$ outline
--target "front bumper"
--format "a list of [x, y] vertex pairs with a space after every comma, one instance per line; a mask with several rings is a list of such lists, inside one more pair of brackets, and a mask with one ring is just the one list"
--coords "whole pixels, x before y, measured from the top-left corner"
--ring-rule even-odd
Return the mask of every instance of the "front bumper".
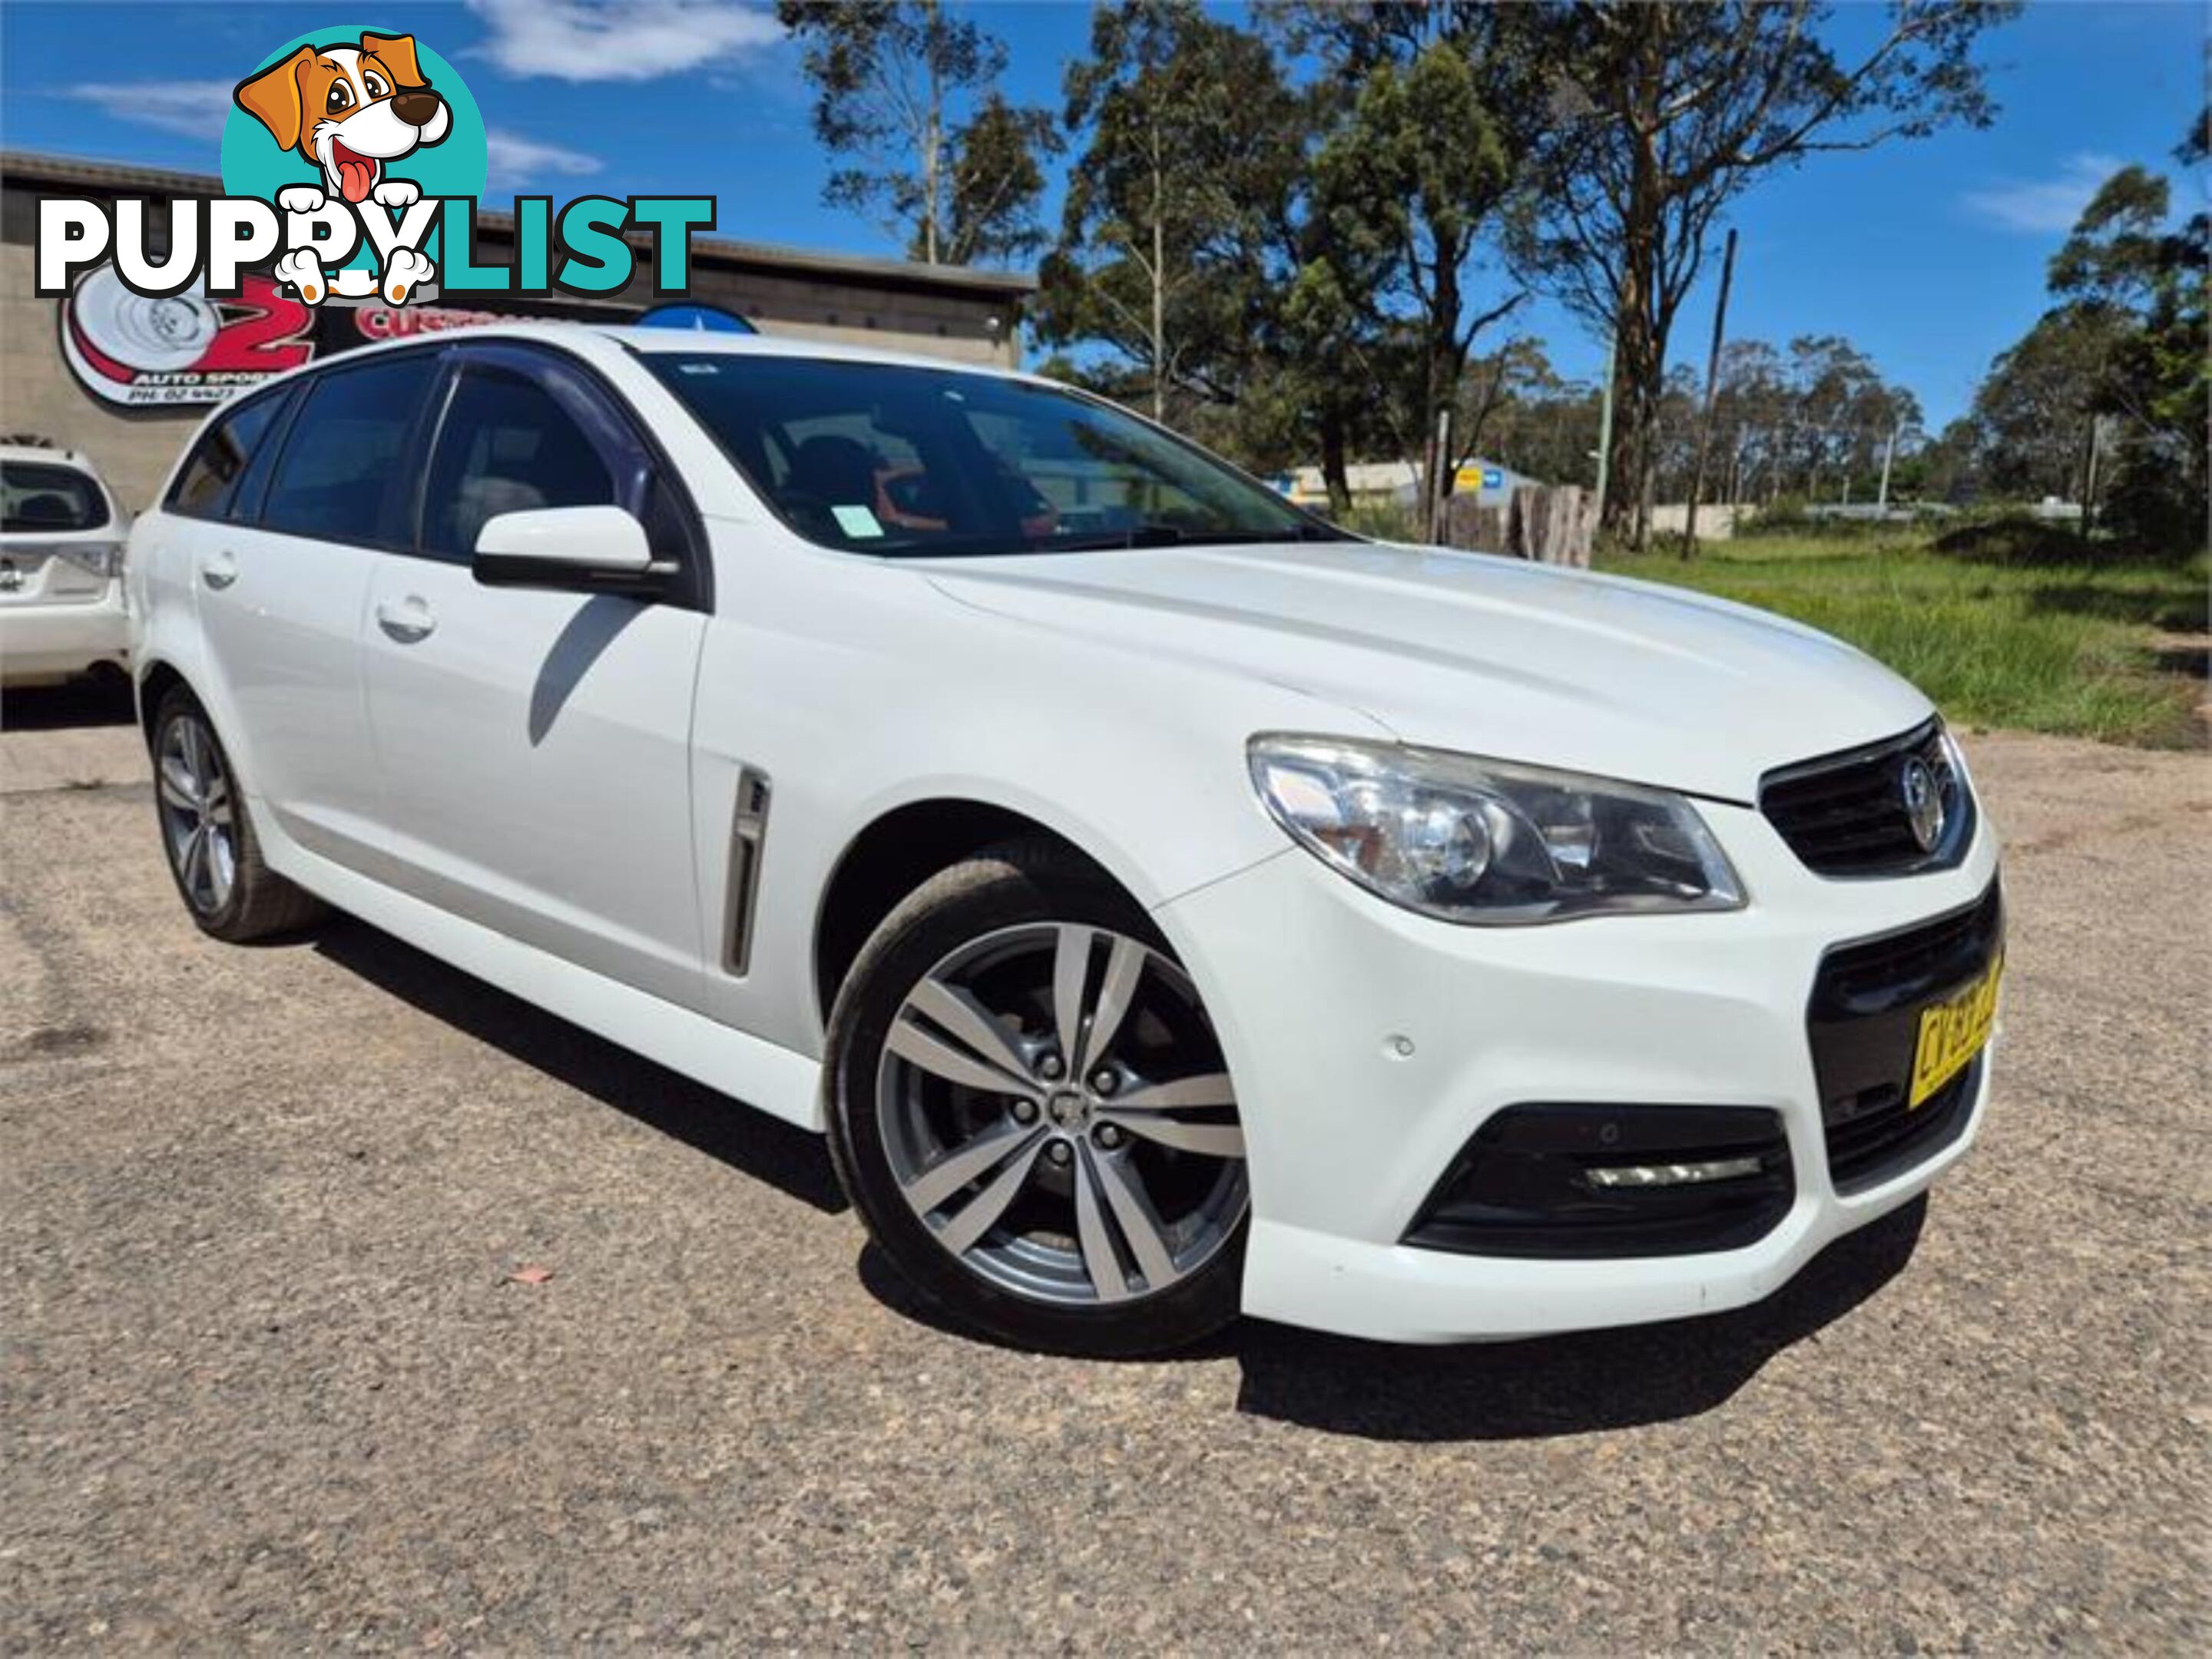
[[[1608, 917], [1526, 929], [1453, 927], [1387, 906], [1295, 848], [1161, 907], [1157, 918], [1201, 988], [1238, 1087], [1255, 1200], [1243, 1301], [1248, 1313], [1347, 1334], [1403, 1341], [1503, 1339], [1717, 1312], [1769, 1296], [1828, 1243], [1911, 1199], [1967, 1150], [1984, 1114], [1992, 1067], [1987, 1054], [1966, 1085], [1962, 1127], [1910, 1165], [1841, 1192], [1831, 1176], [1807, 1010], [1824, 952], [1975, 904], [1994, 883], [1998, 854], [1986, 818], [1959, 867], [1887, 881], [1832, 881], [1812, 875], [1753, 809], [1699, 803], [1747, 886], [1749, 907], [1728, 914]], [[1795, 1179], [1788, 1209], [1769, 1231], [1741, 1248], [1664, 1255], [1553, 1260], [1455, 1254], [1401, 1243], [1438, 1181], [1486, 1120], [1513, 1105], [1563, 1102], [1765, 1108], [1781, 1116]]]
[[120, 578], [111, 578], [98, 597], [40, 604], [0, 605], [0, 680], [16, 685], [58, 682], [79, 675], [104, 662], [123, 667], [128, 661], [129, 620]]

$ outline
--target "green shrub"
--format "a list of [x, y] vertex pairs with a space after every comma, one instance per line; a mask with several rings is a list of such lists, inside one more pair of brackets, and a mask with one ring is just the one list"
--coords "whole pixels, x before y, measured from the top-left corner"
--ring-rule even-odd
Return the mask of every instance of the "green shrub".
[[1808, 503], [1802, 495], [1784, 493], [1759, 508], [1757, 523], [1760, 532], [1796, 532], [1813, 529], [1820, 522], [1808, 517], [1806, 509]]
[[2114, 563], [2183, 565], [2203, 550], [2170, 531], [2163, 539], [2094, 532], [2086, 536], [2079, 524], [2041, 520], [2014, 512], [1961, 525], [1938, 536], [1931, 544], [1937, 553], [1980, 564], [2023, 568]]
[[1385, 498], [1355, 501], [1347, 513], [1334, 519], [1341, 527], [1354, 533], [1382, 541], [1418, 542], [1422, 539], [1413, 507]]

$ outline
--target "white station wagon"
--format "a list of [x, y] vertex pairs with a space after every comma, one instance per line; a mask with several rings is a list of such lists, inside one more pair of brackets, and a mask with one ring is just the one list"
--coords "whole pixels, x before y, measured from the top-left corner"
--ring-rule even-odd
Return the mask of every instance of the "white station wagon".
[[0, 441], [0, 683], [11, 687], [57, 684], [85, 674], [105, 674], [120, 686], [131, 634], [121, 571], [128, 520], [88, 456], [41, 443]]
[[1909, 1200], [1964, 1152], [1984, 1110], [2002, 933], [1996, 840], [1929, 701], [1861, 653], [1750, 610], [1623, 580], [1346, 536], [1161, 428], [1048, 381], [785, 340], [521, 325], [348, 354], [261, 388], [211, 419], [131, 539], [138, 681], [164, 843], [193, 919], [227, 940], [301, 927], [328, 903], [758, 1109], [825, 1133], [846, 1190], [890, 1259], [949, 1310], [1016, 1342], [1100, 1354], [1168, 1348], [1246, 1313], [1405, 1341], [1505, 1337], [1707, 1313], [1769, 1295], [1829, 1241]]

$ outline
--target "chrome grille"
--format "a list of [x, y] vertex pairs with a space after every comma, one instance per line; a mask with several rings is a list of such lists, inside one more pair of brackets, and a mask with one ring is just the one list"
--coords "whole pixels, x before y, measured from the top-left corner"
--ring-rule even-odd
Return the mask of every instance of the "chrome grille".
[[[1955, 866], [1972, 841], [1975, 809], [1966, 779], [1954, 765], [1940, 721], [1931, 720], [1909, 732], [1875, 744], [1778, 769], [1761, 780], [1759, 809], [1802, 860], [1816, 873], [1835, 877], [1890, 876]], [[1907, 765], [1917, 758], [1932, 775], [1945, 810], [1942, 830], [1932, 847], [1922, 847], [1905, 804], [1902, 781]]]

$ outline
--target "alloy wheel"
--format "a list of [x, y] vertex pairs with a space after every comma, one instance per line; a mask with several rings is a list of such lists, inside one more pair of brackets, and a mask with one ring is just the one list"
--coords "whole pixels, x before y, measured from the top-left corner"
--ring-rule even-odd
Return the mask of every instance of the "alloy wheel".
[[1026, 1297], [1069, 1305], [1117, 1304], [1158, 1293], [1199, 1270], [1233, 1237], [1249, 1202], [1243, 1140], [1231, 1084], [1195, 989], [1178, 963], [1143, 942], [1104, 927], [1043, 921], [994, 932], [946, 955], [910, 989], [893, 1020], [878, 1066], [878, 1109], [884, 1144], [903, 1199], [944, 1249], [985, 1279]]
[[203, 915], [215, 915], [228, 902], [237, 874], [236, 824], [234, 792], [212, 732], [197, 715], [185, 714], [172, 720], [164, 729], [156, 763], [156, 780], [165, 842], [173, 867], [189, 902]]

